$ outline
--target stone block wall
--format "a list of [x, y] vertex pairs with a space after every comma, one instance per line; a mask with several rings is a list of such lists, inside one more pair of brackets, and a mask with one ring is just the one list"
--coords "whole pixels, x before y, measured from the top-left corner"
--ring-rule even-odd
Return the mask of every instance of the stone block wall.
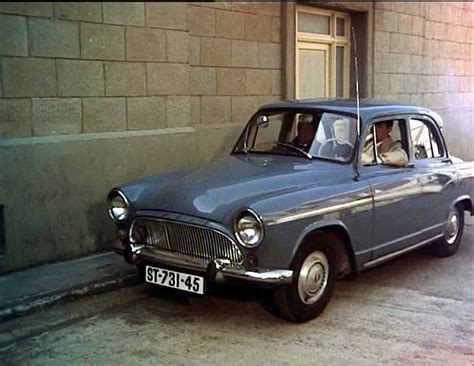
[[[2, 94], [0, 109], [12, 111], [7, 116], [22, 115], [22, 119], [0, 118], [0, 138], [12, 138], [77, 133], [121, 131], [172, 127], [244, 123], [257, 106], [267, 101], [279, 100], [281, 93], [280, 3], [33, 3], [1, 3], [0, 8], [0, 55], [2, 75]], [[23, 105], [29, 105], [27, 115]]]
[[193, 123], [214, 125], [229, 124], [243, 124], [260, 104], [280, 99], [281, 89], [281, 78], [280, 3], [263, 3], [259, 4], [245, 3], [203, 3], [201, 4], [191, 4], [189, 13], [190, 57], [190, 92], [193, 109], [201, 112], [193, 115]]
[[410, 2], [380, 2], [375, 3], [374, 23], [375, 27], [374, 40], [374, 93], [376, 98], [406, 102], [428, 107], [440, 113], [445, 121], [445, 136], [450, 149], [450, 153], [466, 159], [474, 160], [473, 144], [468, 141], [474, 140], [474, 120], [473, 115], [474, 93], [474, 8], [471, 2]]
[[6, 255], [0, 257], [0, 273], [44, 262], [65, 259], [108, 249], [113, 235], [113, 226], [106, 214], [105, 196], [110, 188], [124, 181], [159, 172], [204, 164], [227, 154], [248, 118], [262, 103], [280, 99], [281, 80], [280, 3], [255, 3], [51, 3], [0, 3], [0, 183], [0, 205], [4, 206], [5, 219]]

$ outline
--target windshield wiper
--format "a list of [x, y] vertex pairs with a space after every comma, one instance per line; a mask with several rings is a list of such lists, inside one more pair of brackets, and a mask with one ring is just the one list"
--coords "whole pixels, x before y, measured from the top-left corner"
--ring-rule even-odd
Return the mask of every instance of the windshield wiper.
[[312, 155], [311, 155], [302, 149], [298, 147], [291, 144], [279, 142], [276, 142], [277, 145], [280, 146], [284, 147], [289, 148], [302, 154], [309, 159], [312, 160]]

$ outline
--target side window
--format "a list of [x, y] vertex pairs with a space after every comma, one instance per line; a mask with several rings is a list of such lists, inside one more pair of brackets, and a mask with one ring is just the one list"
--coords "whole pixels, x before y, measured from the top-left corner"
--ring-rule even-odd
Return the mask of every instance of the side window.
[[422, 159], [442, 157], [443, 155], [443, 150], [437, 134], [433, 134], [433, 127], [427, 121], [415, 119], [410, 119], [410, 133], [412, 141], [414, 158], [418, 160]]
[[392, 166], [405, 166], [408, 161], [407, 148], [408, 146], [406, 137], [405, 120], [393, 119], [395, 120], [385, 120], [374, 123], [371, 127], [366, 137], [361, 161], [363, 165], [369, 165], [382, 164]]

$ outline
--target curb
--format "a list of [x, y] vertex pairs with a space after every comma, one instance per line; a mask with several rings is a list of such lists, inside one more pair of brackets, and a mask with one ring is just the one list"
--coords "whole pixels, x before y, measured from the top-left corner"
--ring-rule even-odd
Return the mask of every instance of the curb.
[[132, 273], [126, 274], [117, 279], [117, 276], [102, 279], [100, 282], [91, 282], [80, 285], [65, 291], [60, 291], [41, 294], [30, 299], [26, 299], [21, 302], [4, 308], [0, 308], [0, 322], [27, 315], [35, 312], [41, 309], [47, 308], [59, 303], [69, 302], [84, 297], [100, 294], [129, 286], [135, 285], [141, 282], [139, 274], [135, 271]]

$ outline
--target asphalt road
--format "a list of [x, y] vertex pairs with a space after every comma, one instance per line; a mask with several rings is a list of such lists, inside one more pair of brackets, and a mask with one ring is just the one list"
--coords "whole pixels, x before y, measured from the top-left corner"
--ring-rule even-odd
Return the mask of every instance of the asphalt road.
[[238, 289], [219, 289], [212, 296], [196, 297], [141, 285], [57, 306], [48, 310], [0, 324], [0, 365], [43, 365], [220, 365], [224, 364], [237, 365], [342, 365], [407, 364], [474, 365], [474, 220], [469, 217], [461, 249], [454, 257], [440, 259], [431, 256], [428, 250], [423, 249], [363, 273], [354, 279], [338, 281], [334, 297], [325, 311], [319, 318], [305, 324], [292, 324], [275, 317], [265, 302], [265, 293]]

